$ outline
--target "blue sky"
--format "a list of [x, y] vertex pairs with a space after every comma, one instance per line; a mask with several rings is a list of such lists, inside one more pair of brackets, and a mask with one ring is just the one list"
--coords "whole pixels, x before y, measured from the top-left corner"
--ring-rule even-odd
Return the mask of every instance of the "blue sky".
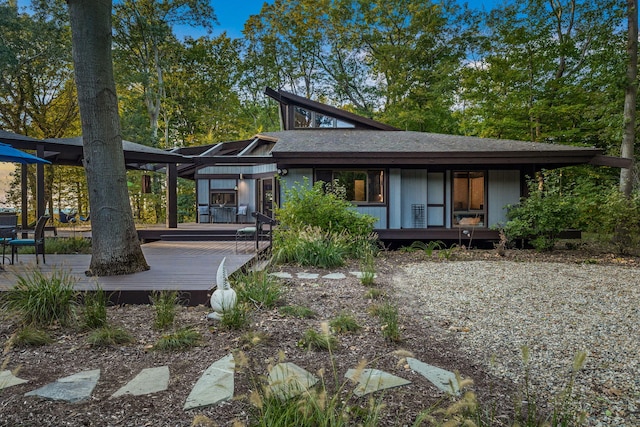
[[[214, 34], [216, 35], [226, 31], [228, 36], [232, 38], [237, 38], [242, 37], [242, 31], [245, 23], [249, 16], [259, 13], [266, 0], [212, 0], [211, 3], [218, 19], [219, 24], [214, 28]], [[482, 9], [483, 7], [488, 10], [501, 3], [506, 0], [468, 0], [466, 1], [472, 8]], [[178, 35], [190, 35], [196, 38], [200, 35], [193, 29], [183, 29], [181, 28], [176, 31]], [[267, 3], [272, 3], [272, 0], [268, 0]], [[462, 3], [466, 0], [458, 0]]]

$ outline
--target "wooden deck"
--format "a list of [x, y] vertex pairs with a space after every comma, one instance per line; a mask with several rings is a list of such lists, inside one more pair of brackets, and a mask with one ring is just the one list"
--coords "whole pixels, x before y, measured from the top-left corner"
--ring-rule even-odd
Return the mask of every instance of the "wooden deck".
[[[231, 241], [158, 241], [141, 245], [146, 259], [151, 268], [147, 271], [129, 275], [102, 277], [88, 277], [83, 273], [88, 269], [91, 255], [46, 255], [47, 264], [40, 263], [38, 267], [46, 273], [55, 269], [69, 272], [77, 279], [76, 290], [93, 290], [98, 285], [111, 295], [111, 299], [114, 303], [145, 304], [149, 302], [148, 296], [152, 291], [169, 290], [178, 290], [188, 305], [207, 304], [211, 290], [216, 284], [216, 273], [221, 260], [226, 257], [227, 273], [231, 274], [256, 259], [255, 242], [239, 242], [237, 252], [235, 239]], [[0, 291], [6, 290], [15, 284], [17, 274], [22, 274], [36, 267], [34, 255], [23, 254], [15, 265], [4, 264], [5, 271], [0, 273]], [[260, 251], [268, 247], [268, 242], [261, 242]]]

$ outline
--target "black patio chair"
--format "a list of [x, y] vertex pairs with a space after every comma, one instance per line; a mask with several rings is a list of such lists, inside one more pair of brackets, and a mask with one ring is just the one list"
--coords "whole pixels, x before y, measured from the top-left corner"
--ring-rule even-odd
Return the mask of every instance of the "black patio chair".
[[12, 265], [14, 262], [14, 258], [17, 258], [17, 252], [19, 247], [34, 246], [36, 258], [36, 263], [38, 263], [38, 255], [41, 254], [43, 259], [43, 263], [46, 263], [45, 256], [45, 226], [50, 217], [45, 215], [39, 218], [36, 224], [34, 232], [34, 237], [31, 239], [27, 238], [15, 239], [9, 241], [8, 243], [12, 250], [11, 261]]

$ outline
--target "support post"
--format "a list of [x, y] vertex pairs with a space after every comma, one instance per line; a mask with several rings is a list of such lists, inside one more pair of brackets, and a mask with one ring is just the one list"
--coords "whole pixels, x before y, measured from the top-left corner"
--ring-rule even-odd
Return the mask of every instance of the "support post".
[[167, 170], [166, 184], [167, 200], [166, 224], [168, 228], [177, 228], [177, 164], [167, 164], [166, 170]]

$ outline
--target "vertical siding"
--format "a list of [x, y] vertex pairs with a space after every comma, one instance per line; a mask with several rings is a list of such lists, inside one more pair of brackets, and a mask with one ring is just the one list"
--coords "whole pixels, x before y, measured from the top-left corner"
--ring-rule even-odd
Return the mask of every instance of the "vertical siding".
[[377, 219], [376, 223], [374, 223], [374, 228], [379, 229], [383, 229], [387, 228], [386, 207], [384, 206], [359, 206], [354, 209], [360, 213], [369, 215]]
[[504, 207], [509, 204], [515, 204], [519, 202], [520, 198], [520, 172], [517, 170], [490, 170], [488, 174], [488, 225], [491, 227], [506, 221], [506, 211]]
[[388, 211], [389, 213], [388, 224], [388, 228], [393, 229], [400, 229], [402, 226], [402, 196], [400, 191], [402, 184], [402, 171], [396, 168], [389, 170], [388, 198], [387, 203], [389, 207]]
[[419, 204], [424, 205], [426, 211], [427, 195], [427, 170], [414, 170], [402, 170], [401, 191], [401, 228], [415, 228], [412, 213], [412, 204]]
[[304, 177], [308, 177], [308, 182], [310, 186], [313, 185], [313, 170], [310, 168], [300, 168], [296, 169], [289, 169], [287, 175], [281, 177], [280, 193], [280, 202], [282, 206], [286, 201], [284, 190], [292, 188], [297, 183], [301, 185], [304, 183]]
[[197, 198], [198, 196], [197, 205], [209, 205], [209, 180], [198, 179], [197, 182]]
[[238, 217], [239, 221], [251, 222], [253, 221], [251, 213], [257, 210], [255, 199], [256, 199], [256, 180], [252, 179], [245, 179], [239, 181], [238, 188], [238, 200], [237, 202], [238, 206], [243, 205], [247, 205], [247, 213], [246, 217]]

